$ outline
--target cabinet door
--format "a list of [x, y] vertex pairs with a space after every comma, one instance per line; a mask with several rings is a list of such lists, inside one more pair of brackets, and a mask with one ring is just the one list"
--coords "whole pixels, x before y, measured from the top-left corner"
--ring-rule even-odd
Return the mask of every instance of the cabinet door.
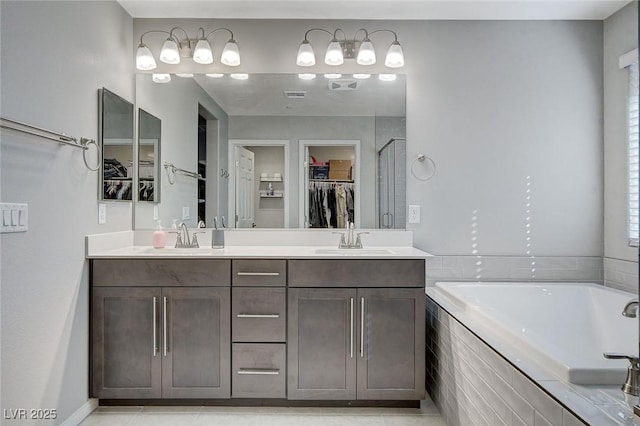
[[423, 289], [358, 289], [358, 314], [360, 339], [358, 348], [357, 369], [357, 399], [401, 400], [419, 400], [425, 397], [425, 297]]
[[356, 351], [357, 329], [355, 325], [356, 319], [356, 289], [345, 289], [289, 288], [288, 337], [288, 399], [320, 399], [335, 400], [356, 398]]
[[151, 287], [143, 288], [104, 287], [93, 289], [92, 308], [92, 396], [99, 398], [161, 398], [161, 357], [158, 351], [159, 343], [159, 326], [161, 289]]
[[200, 287], [174, 287], [162, 289], [162, 311], [163, 335], [161, 351], [162, 355], [162, 398], [230, 398], [230, 288]]

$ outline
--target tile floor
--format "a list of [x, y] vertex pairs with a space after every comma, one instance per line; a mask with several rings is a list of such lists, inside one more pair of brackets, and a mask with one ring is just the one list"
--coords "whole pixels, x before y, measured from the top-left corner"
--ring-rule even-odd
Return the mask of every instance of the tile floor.
[[393, 408], [294, 408], [270, 407], [155, 407], [151, 406], [139, 407], [100, 407], [96, 410], [81, 423], [82, 426], [172, 426], [176, 425], [199, 426], [213, 425], [218, 426], [419, 426], [446, 426], [445, 422], [431, 401], [422, 401], [421, 409]]

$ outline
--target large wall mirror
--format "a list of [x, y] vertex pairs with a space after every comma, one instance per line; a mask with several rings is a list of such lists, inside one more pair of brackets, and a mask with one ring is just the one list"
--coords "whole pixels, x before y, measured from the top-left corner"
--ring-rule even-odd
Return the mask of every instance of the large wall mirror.
[[105, 88], [101, 88], [98, 92], [99, 96], [99, 138], [102, 149], [103, 164], [100, 169], [99, 192], [99, 199], [113, 201], [129, 201], [133, 200], [134, 182], [133, 150], [134, 132], [134, 110], [133, 104]]
[[144, 110], [139, 108], [138, 113], [138, 190], [137, 202], [145, 202], [160, 203], [160, 198], [159, 182], [160, 172], [161, 122], [161, 120]]
[[[153, 228], [158, 218], [165, 227], [180, 221], [193, 228], [201, 221], [208, 227], [214, 226], [214, 217], [221, 225], [223, 216], [228, 227], [249, 228], [314, 228], [341, 227], [351, 221], [359, 228], [405, 228], [405, 211], [406, 149], [405, 145], [406, 83], [404, 75], [383, 79], [374, 74], [366, 79], [357, 79], [350, 75], [319, 76], [308, 81], [295, 74], [218, 75], [171, 76], [165, 83], [150, 74], [138, 74], [136, 82], [136, 107], [153, 113], [162, 124], [162, 147], [157, 149], [162, 161], [156, 196], [159, 204], [137, 203], [135, 207], [135, 229]], [[339, 199], [342, 205], [331, 206], [331, 199]]]

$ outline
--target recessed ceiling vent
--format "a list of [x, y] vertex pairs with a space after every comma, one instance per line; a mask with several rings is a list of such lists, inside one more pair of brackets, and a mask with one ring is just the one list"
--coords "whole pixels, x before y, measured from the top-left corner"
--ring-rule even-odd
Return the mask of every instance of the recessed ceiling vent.
[[289, 99], [301, 99], [305, 98], [306, 94], [306, 91], [284, 91], [284, 96]]
[[338, 91], [348, 91], [357, 90], [358, 86], [358, 80], [330, 80], [328, 83], [329, 90]]

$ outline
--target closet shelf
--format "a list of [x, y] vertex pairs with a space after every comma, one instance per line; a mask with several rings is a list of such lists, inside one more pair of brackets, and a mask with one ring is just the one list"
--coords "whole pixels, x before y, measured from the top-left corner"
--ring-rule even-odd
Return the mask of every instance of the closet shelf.
[[260, 180], [262, 182], [281, 182], [283, 181], [282, 177], [277, 178], [273, 177], [269, 177], [265, 178], [261, 177]]
[[354, 181], [355, 180], [341, 179], [314, 179], [310, 178], [309, 181], [318, 182], [334, 182], [353, 183]]
[[281, 194], [275, 193], [277, 194], [270, 195], [264, 194], [260, 194], [260, 198], [283, 198], [283, 194], [279, 193]]

